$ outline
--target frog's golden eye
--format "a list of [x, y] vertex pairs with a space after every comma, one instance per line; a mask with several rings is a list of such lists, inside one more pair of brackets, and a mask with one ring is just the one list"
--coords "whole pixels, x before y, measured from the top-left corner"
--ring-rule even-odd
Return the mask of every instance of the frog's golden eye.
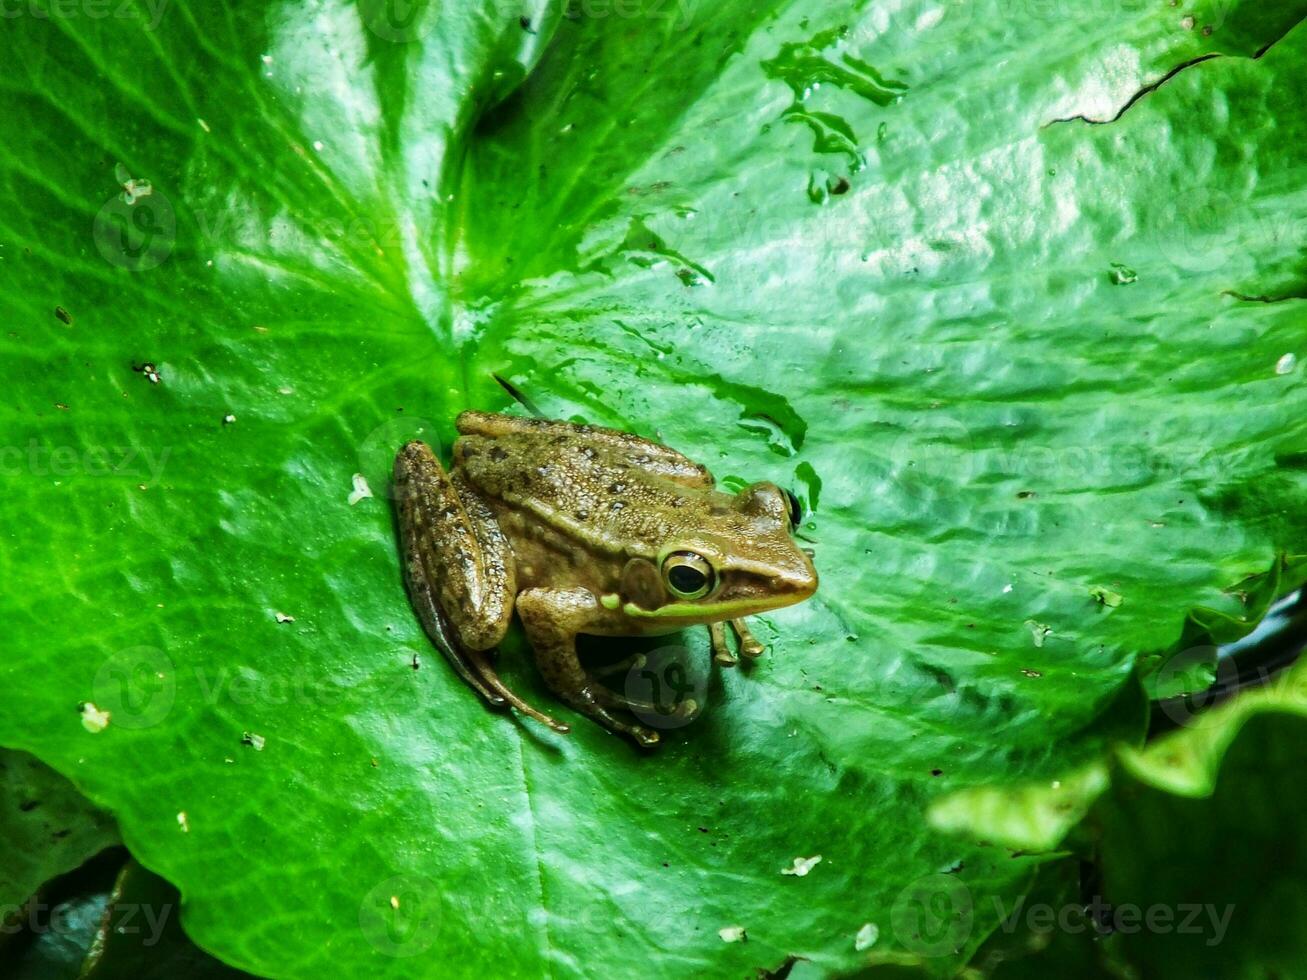
[[708, 561], [701, 556], [692, 552], [682, 551], [672, 553], [664, 560], [662, 569], [664, 581], [672, 594], [683, 599], [697, 599], [707, 594], [712, 588], [714, 581], [714, 572]]

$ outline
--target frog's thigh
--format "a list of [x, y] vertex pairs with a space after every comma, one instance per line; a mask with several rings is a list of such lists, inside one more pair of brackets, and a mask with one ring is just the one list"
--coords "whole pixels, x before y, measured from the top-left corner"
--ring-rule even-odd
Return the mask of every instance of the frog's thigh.
[[593, 594], [587, 590], [578, 588], [569, 590], [529, 589], [517, 596], [516, 606], [540, 672], [547, 685], [572, 707], [594, 719], [609, 730], [629, 735], [640, 744], [650, 746], [660, 741], [658, 733], [645, 727], [623, 721], [610, 713], [608, 707], [635, 706], [596, 682], [582, 666], [576, 653], [575, 636], [598, 618], [602, 611]]
[[562, 436], [623, 453], [643, 471], [691, 487], [712, 489], [716, 482], [706, 468], [673, 449], [643, 437], [611, 428], [579, 425], [563, 421], [519, 417], [475, 411], [465, 411], [457, 417], [456, 426], [460, 434], [493, 437], [508, 435]]
[[474, 651], [493, 648], [504, 635], [511, 616], [515, 574], [509, 547], [487, 504], [456, 475], [447, 474], [427, 445], [413, 441], [400, 450], [395, 467], [395, 487], [399, 506], [402, 543], [411, 592], [416, 585], [430, 589], [448, 625], [453, 627], [463, 644]]

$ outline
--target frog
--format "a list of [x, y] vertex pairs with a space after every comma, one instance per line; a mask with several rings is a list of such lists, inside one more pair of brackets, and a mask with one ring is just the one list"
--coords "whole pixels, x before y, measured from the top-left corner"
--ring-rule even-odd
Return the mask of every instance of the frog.
[[[796, 496], [771, 482], [754, 483], [732, 494], [719, 489], [709, 469], [661, 443], [616, 428], [472, 410], [459, 413], [449, 468], [424, 441], [409, 441], [395, 455], [393, 479], [401, 563], [408, 596], [425, 633], [463, 681], [491, 708], [515, 711], [565, 735], [572, 726], [527, 703], [507, 687], [495, 668], [498, 647], [516, 613], [544, 683], [563, 704], [646, 749], [660, 744], [660, 732], [643, 723], [657, 707], [609, 688], [581, 663], [575, 642], [578, 634], [624, 637], [670, 634], [696, 625], [708, 627], [713, 662], [725, 668], [739, 663], [725, 635], [729, 623], [741, 655], [752, 661], [765, 651], [746, 624], [746, 617], [793, 605], [811, 597], [819, 586], [812, 551], [795, 540], [803, 515]], [[689, 699], [676, 710], [694, 711], [701, 707]]]

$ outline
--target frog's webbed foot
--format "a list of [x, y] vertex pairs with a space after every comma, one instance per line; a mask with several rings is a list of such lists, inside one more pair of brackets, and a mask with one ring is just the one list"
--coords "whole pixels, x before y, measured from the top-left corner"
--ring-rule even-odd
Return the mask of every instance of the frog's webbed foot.
[[559, 691], [559, 696], [574, 709], [588, 716], [610, 731], [626, 735], [643, 747], [654, 747], [661, 740], [658, 732], [645, 726], [623, 720], [612, 713], [609, 708], [643, 708], [643, 703], [625, 700], [597, 684], [592, 684], [576, 692]]
[[[736, 666], [739, 661], [728, 645], [724, 625], [720, 622], [708, 623], [715, 663], [721, 666], [728, 667]], [[765, 648], [752, 634], [743, 618], [729, 620], [738, 641], [740, 654], [750, 659], [755, 659], [761, 655]]]

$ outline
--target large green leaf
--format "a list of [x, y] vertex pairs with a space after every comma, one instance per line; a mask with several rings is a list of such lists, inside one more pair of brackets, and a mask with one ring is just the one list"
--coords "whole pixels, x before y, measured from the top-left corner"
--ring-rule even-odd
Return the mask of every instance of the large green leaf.
[[[1048, 5], [892, 3], [807, 13], [797, 5], [578, 4], [566, 11], [485, 5], [391, 7], [378, 0], [116, 8], [109, 17], [34, 0], [3, 28], [0, 279], [7, 378], [0, 742], [31, 749], [117, 815], [133, 853], [182, 889], [191, 936], [237, 966], [283, 976], [336, 972], [656, 975], [739, 972], [801, 955], [819, 972], [904, 953], [952, 970], [997, 922], [987, 897], [1019, 895], [1037, 862], [934, 833], [922, 813], [939, 791], [1067, 769], [1143, 725], [1132, 657], [1177, 643], [1187, 613], [1240, 630], [1258, 613], [1239, 586], [1304, 541], [1302, 331], [1303, 257], [1291, 222], [1304, 203], [1303, 5]], [[776, 479], [806, 496], [823, 589], [813, 602], [762, 621], [772, 651], [756, 670], [706, 681], [707, 713], [649, 758], [584, 723], [566, 740], [485, 712], [427, 647], [401, 593], [385, 482], [388, 458], [407, 437], [448, 438], [458, 408], [504, 406], [493, 372], [507, 377], [545, 412], [657, 434], [726, 477]], [[531, 699], [547, 699], [515, 642], [504, 672]], [[976, 901], [947, 922], [929, 920], [956, 880]], [[106, 728], [77, 716], [81, 702], [109, 715]], [[821, 853], [808, 876], [780, 872]], [[349, 499], [359, 472], [374, 496]]]

